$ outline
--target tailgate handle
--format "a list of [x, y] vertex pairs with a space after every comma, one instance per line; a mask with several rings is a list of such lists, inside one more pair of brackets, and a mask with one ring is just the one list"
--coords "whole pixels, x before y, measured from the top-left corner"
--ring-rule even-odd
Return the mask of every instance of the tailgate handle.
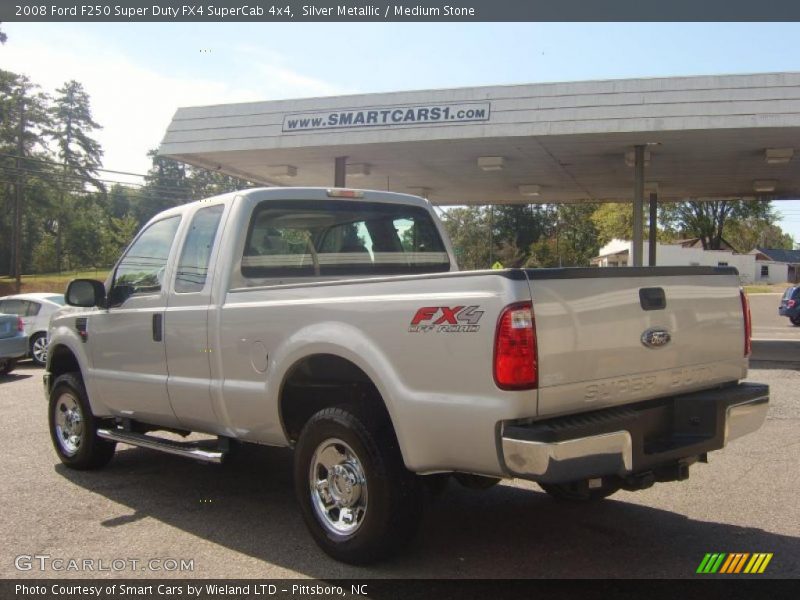
[[163, 316], [159, 313], [155, 313], [152, 317], [152, 336], [154, 341], [158, 342], [162, 341], [163, 337]]
[[640, 288], [639, 293], [640, 302], [642, 309], [646, 311], [655, 310], [662, 310], [666, 308], [666, 298], [663, 288], [657, 287], [655, 288]]

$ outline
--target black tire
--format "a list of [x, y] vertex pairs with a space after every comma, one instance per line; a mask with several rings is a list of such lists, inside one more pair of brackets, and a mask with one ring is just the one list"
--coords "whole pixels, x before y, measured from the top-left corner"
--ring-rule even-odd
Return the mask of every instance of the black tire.
[[800, 316], [796, 316], [798, 317], [790, 317], [790, 319], [791, 323], [795, 326], [800, 326]]
[[35, 333], [30, 339], [29, 344], [29, 354], [34, 365], [41, 367], [46, 366], [46, 350], [47, 334], [43, 332]]
[[0, 377], [4, 377], [12, 372], [16, 366], [17, 362], [15, 359], [0, 359]]
[[[334, 559], [351, 564], [368, 564], [389, 556], [401, 548], [415, 533], [421, 516], [422, 500], [419, 478], [405, 468], [391, 423], [385, 414], [367, 412], [347, 407], [326, 408], [311, 417], [302, 430], [295, 451], [295, 489], [305, 522], [318, 545]], [[312, 479], [321, 483], [312, 485]]]
[[500, 482], [499, 478], [490, 477], [466, 473], [455, 473], [454, 478], [461, 486], [471, 490], [480, 491], [488, 490], [496, 485]]
[[102, 422], [92, 414], [82, 379], [78, 373], [68, 373], [57, 377], [53, 383], [49, 401], [49, 426], [52, 442], [61, 462], [71, 469], [80, 470], [98, 469], [108, 464], [114, 454], [116, 443], [99, 438], [96, 433]]
[[600, 487], [596, 488], [589, 488], [587, 480], [561, 484], [553, 484], [539, 483], [539, 486], [549, 495], [558, 501], [575, 503], [592, 502], [601, 500], [607, 498], [621, 489], [621, 483], [604, 481]]

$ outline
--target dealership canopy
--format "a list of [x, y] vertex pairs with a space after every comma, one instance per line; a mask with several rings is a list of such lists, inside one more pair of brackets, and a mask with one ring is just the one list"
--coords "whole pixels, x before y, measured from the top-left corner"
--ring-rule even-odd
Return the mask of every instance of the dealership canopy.
[[800, 97], [800, 73], [763, 74], [660, 78], [533, 84], [400, 92], [178, 108], [160, 148], [161, 155], [269, 185], [349, 186], [415, 193], [441, 205], [586, 202], [634, 200], [640, 210], [645, 193], [659, 200], [729, 198], [800, 199]]

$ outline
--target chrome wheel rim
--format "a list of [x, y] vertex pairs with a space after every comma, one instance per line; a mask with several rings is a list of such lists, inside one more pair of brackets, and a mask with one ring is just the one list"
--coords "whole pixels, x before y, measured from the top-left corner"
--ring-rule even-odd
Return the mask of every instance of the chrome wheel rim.
[[70, 393], [64, 393], [57, 400], [55, 406], [55, 428], [57, 441], [62, 451], [68, 456], [73, 456], [79, 451], [84, 432], [84, 424], [82, 412], [76, 397]]
[[33, 341], [31, 354], [35, 361], [42, 363], [46, 363], [47, 353], [47, 340], [46, 336], [40, 336]]
[[318, 446], [311, 460], [309, 474], [309, 482], [312, 506], [318, 519], [329, 532], [342, 536], [352, 536], [363, 523], [366, 515], [368, 499], [366, 476], [362, 465], [357, 455], [348, 444], [339, 439], [332, 438], [324, 441]]

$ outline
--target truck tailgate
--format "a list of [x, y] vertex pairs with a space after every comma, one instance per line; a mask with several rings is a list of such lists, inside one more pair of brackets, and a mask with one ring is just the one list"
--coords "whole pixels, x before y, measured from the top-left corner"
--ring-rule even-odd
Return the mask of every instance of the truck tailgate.
[[538, 348], [539, 393], [538, 415], [547, 416], [589, 410], [707, 388], [741, 379], [746, 375], [744, 320], [737, 272], [734, 268], [690, 267], [546, 269], [526, 271], [531, 287]]

